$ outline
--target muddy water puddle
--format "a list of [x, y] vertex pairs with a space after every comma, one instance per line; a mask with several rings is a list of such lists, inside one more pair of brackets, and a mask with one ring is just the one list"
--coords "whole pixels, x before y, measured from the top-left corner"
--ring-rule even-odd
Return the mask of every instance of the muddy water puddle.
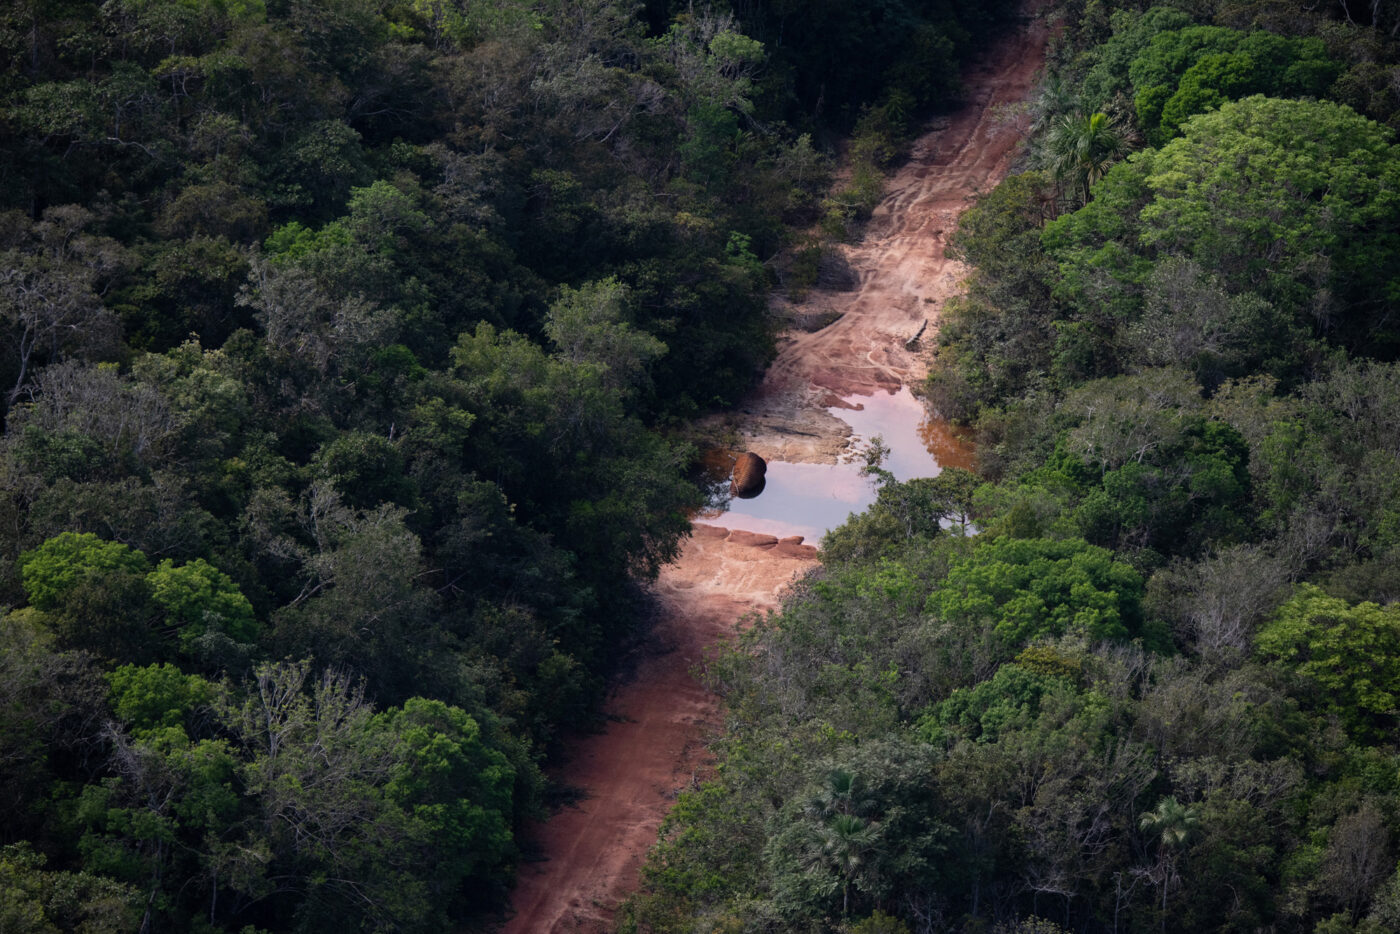
[[[844, 523], [851, 514], [863, 512], [876, 500], [876, 486], [862, 472], [864, 460], [833, 464], [768, 463], [762, 492], [747, 500], [728, 496], [728, 469], [733, 457], [716, 457], [712, 487], [715, 506], [697, 516], [695, 521], [783, 537], [802, 535], [809, 544], [818, 544], [825, 532]], [[863, 450], [877, 434], [889, 452], [882, 465], [900, 481], [937, 475], [944, 466], [972, 467], [972, 446], [954, 436], [946, 423], [929, 418], [920, 401], [905, 387], [898, 392], [846, 397], [842, 405], [828, 408], [829, 413], [852, 426], [857, 450]]]

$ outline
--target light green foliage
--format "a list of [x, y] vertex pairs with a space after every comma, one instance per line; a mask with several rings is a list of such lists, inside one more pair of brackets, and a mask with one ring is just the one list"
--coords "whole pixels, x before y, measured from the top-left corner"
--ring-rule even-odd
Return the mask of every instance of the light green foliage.
[[186, 675], [170, 663], [141, 667], [126, 664], [105, 675], [110, 687], [113, 711], [132, 729], [144, 734], [154, 734], [165, 728], [180, 728], [197, 710], [211, 705], [215, 697], [215, 686], [198, 675]]
[[729, 94], [736, 107], [742, 111], [752, 111], [753, 105], [747, 101], [752, 85], [749, 77], [764, 60], [765, 52], [763, 43], [730, 29], [726, 29], [717, 33], [708, 42], [708, 65], [718, 76], [731, 80], [734, 84]]
[[1165, 850], [1174, 850], [1179, 849], [1190, 840], [1199, 828], [1199, 813], [1196, 808], [1180, 803], [1173, 795], [1160, 800], [1156, 808], [1141, 815], [1139, 819], [1139, 828], [1160, 840], [1161, 847]]
[[1114, 560], [1110, 552], [1082, 541], [1003, 538], [978, 544], [967, 558], [954, 563], [928, 600], [927, 611], [959, 626], [987, 626], [1006, 648], [1017, 647], [1039, 636], [1072, 633], [1094, 639], [1125, 640], [1140, 633], [1143, 580], [1130, 566]]
[[295, 261], [311, 254], [335, 247], [348, 246], [352, 241], [352, 235], [347, 225], [335, 222], [325, 225], [318, 230], [310, 229], [298, 221], [291, 221], [271, 233], [265, 241], [264, 246], [269, 255], [284, 261]]
[[[409, 0], [397, 6], [396, 14], [421, 23], [436, 36], [457, 43], [467, 43], [473, 36], [472, 24], [457, 3], [450, 3], [445, 0]], [[413, 27], [406, 24], [392, 23], [389, 29], [409, 35], [414, 33]]]
[[1364, 603], [1354, 605], [1328, 595], [1314, 585], [1301, 585], [1293, 598], [1256, 634], [1256, 650], [1265, 658], [1276, 660], [1303, 679], [1316, 693], [1314, 703], [1338, 717], [1361, 736], [1369, 736], [1393, 723], [1400, 695], [1400, 608]]
[[824, 189], [830, 173], [830, 161], [824, 154], [814, 147], [811, 134], [805, 133], [800, 135], [790, 148], [778, 154], [777, 168], [792, 187], [789, 194], [789, 204], [793, 207], [800, 207], [810, 202], [816, 193]]
[[[1397, 247], [1396, 205], [1400, 203], [1400, 160], [1385, 129], [1331, 102], [1293, 102], [1251, 97], [1194, 118], [1185, 125], [1183, 137], [1168, 144], [1151, 161], [1146, 183], [1154, 198], [1142, 211], [1144, 243], [1185, 254], [1218, 273], [1232, 289], [1252, 289], [1269, 299], [1298, 309], [1319, 289], [1332, 288], [1351, 298], [1366, 293], [1388, 298]], [[1345, 312], [1344, 306], [1318, 310], [1323, 315]], [[1341, 320], [1336, 325], [1354, 328], [1365, 323]]]
[[404, 758], [384, 789], [386, 796], [421, 822], [432, 851], [443, 897], [452, 897], [453, 887], [468, 879], [502, 879], [516, 851], [511, 831], [515, 813], [512, 795], [516, 776], [504, 753], [485, 744], [478, 724], [467, 713], [437, 701], [413, 697], [402, 706], [380, 715], [382, 728], [392, 734]]
[[871, 916], [855, 923], [848, 927], [849, 934], [910, 934], [910, 929], [902, 920], [877, 909]]
[[146, 574], [150, 569], [149, 561], [143, 554], [127, 545], [103, 540], [91, 533], [65, 532], [47, 541], [37, 548], [22, 554], [19, 563], [26, 593], [32, 606], [44, 610], [57, 610], [80, 588], [100, 586], [105, 577], [132, 577]]
[[179, 567], [170, 559], [164, 559], [147, 577], [153, 601], [164, 613], [168, 624], [177, 627], [181, 644], [188, 649], [201, 637], [212, 632], [223, 634], [238, 643], [251, 643], [257, 640], [259, 629], [251, 604], [230, 577], [200, 558]]
[[378, 180], [368, 186], [352, 189], [348, 201], [348, 215], [344, 222], [354, 236], [369, 252], [391, 254], [403, 248], [412, 236], [425, 234], [432, 226], [432, 220], [420, 208], [412, 194], [404, 191], [385, 180]]
[[390, 30], [397, 35], [407, 38], [416, 36], [420, 30], [435, 39], [439, 45], [450, 43], [465, 47], [519, 29], [541, 29], [543, 24], [538, 13], [519, 0], [494, 1], [480, 0], [406, 0], [392, 6], [386, 15], [391, 19]]
[[586, 284], [578, 289], [563, 287], [559, 300], [551, 305], [544, 330], [562, 357], [574, 364], [593, 364], [603, 369], [605, 382], [619, 391], [635, 391], [647, 386], [646, 372], [650, 363], [667, 352], [667, 346], [646, 332], [637, 330], [628, 322], [630, 290], [614, 277]]

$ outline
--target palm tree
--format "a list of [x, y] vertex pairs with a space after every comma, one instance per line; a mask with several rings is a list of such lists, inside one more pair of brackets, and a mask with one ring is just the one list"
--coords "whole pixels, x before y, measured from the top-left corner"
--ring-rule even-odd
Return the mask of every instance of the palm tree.
[[804, 815], [814, 826], [807, 861], [809, 866], [833, 869], [840, 875], [842, 882], [842, 915], [848, 914], [850, 886], [875, 850], [880, 836], [880, 824], [870, 819], [876, 803], [868, 795], [859, 774], [846, 769], [836, 768], [828, 772], [823, 787], [809, 799], [804, 807]]
[[852, 814], [838, 814], [819, 829], [820, 850], [817, 855], [819, 861], [837, 870], [842, 877], [843, 917], [848, 913], [849, 889], [851, 883], [865, 862], [867, 856], [874, 847], [878, 837], [878, 825]]
[[1105, 175], [1110, 167], [1129, 153], [1131, 146], [1128, 133], [1120, 121], [1100, 112], [1088, 116], [1077, 112], [1062, 115], [1051, 121], [1043, 139], [1042, 148], [1047, 165], [1061, 181], [1069, 180], [1082, 198], [1081, 203], [1088, 204], [1091, 186]]
[[1069, 85], [1061, 79], [1058, 73], [1051, 73], [1041, 83], [1031, 104], [1032, 121], [1029, 128], [1032, 136], [1038, 136], [1046, 131], [1058, 119], [1075, 111], [1079, 107], [1077, 99]]
[[827, 820], [836, 815], [864, 815], [874, 804], [864, 793], [863, 783], [857, 774], [837, 767], [827, 774], [825, 787], [810, 799], [804, 809], [808, 815], [819, 820]]
[[1139, 816], [1139, 829], [1157, 837], [1159, 842], [1158, 866], [1162, 881], [1162, 930], [1166, 931], [1166, 904], [1170, 883], [1175, 877], [1175, 866], [1176, 854], [1189, 840], [1199, 828], [1199, 815], [1196, 806], [1181, 804], [1173, 795], [1161, 799], [1155, 809]]

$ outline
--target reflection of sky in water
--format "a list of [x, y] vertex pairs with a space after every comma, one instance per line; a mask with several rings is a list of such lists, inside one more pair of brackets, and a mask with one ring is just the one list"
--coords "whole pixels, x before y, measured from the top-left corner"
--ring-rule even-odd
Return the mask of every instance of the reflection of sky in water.
[[[860, 473], [863, 463], [835, 464], [794, 464], [769, 461], [762, 493], [753, 499], [730, 499], [724, 514], [706, 513], [696, 521], [779, 536], [803, 535], [810, 544], [817, 544], [824, 532], [845, 522], [850, 514], [862, 512], [876, 499], [874, 484]], [[936, 475], [941, 470], [932, 449], [947, 462], [966, 466], [971, 459], [969, 451], [955, 447], [941, 425], [926, 425], [923, 405], [905, 387], [896, 394], [881, 393], [869, 397], [853, 396], [844, 401], [864, 407], [859, 411], [833, 407], [827, 411], [851, 425], [859, 445], [880, 434], [891, 453], [883, 466], [901, 480]]]

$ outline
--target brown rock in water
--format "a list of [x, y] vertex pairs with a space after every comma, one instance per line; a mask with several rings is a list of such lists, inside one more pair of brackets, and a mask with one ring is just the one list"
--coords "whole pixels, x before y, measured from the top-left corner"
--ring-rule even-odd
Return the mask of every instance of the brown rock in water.
[[766, 462], [759, 456], [749, 451], [738, 456], [732, 474], [731, 490], [735, 496], [742, 498], [751, 498], [761, 492], [765, 484]]

